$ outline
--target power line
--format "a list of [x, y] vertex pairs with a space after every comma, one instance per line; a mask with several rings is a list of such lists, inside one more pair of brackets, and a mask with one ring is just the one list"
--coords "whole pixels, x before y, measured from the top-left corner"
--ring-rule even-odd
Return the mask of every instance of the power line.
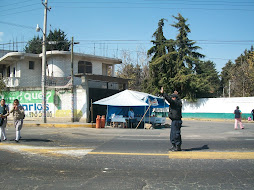
[[80, 6], [76, 7], [72, 6], [56, 6], [59, 8], [66, 8], [71, 9], [69, 8], [82, 9], [115, 9], [156, 9], [173, 10], [195, 10], [212, 11], [254, 11], [254, 9], [239, 9], [221, 8], [186, 8], [182, 7], [180, 8], [174, 7], [176, 8], [170, 7], [139, 7], [121, 6], [123, 7], [115, 6], [99, 6], [86, 6], [84, 7]]
[[[156, 4], [183, 4], [198, 3], [202, 3], [203, 6], [204, 5], [226, 5], [241, 4], [237, 6], [247, 6], [242, 4], [253, 4], [254, 2], [238, 2], [220, 1], [188, 1], [190, 0], [184, 1], [180, 1], [178, 0], [174, 2], [175, 1], [169, 1], [171, 2], [165, 1], [160, 2], [156, 0], [156, 2], [149, 1], [147, 2], [130, 2], [126, 1], [122, 2], [106, 1], [92, 1], [88, 2], [82, 1], [73, 1], [69, 2], [63, 1], [55, 1], [50, 4], [54, 4], [91, 4], [139, 4], [143, 5]], [[201, 4], [193, 4], [196, 5], [201, 5]], [[208, 3], [210, 4], [207, 4]], [[217, 4], [218, 3], [220, 4]]]
[[201, 1], [195, 0], [146, 0], [144, 1], [150, 2], [154, 1], [158, 2], [163, 1], [161, 2], [166, 2], [170, 1], [170, 2], [174, 1], [181, 2], [200, 2], [205, 3], [203, 2], [215, 3], [213, 2], [218, 3], [234, 3], [238, 4], [247, 3], [254, 3], [254, 2], [247, 1], [243, 2], [245, 1], [237, 1], [239, 2], [235, 1], [214, 1], [216, 0], [209, 1], [205, 0], [207, 1], [199, 0]]
[[35, 30], [35, 27], [28, 26], [17, 24], [6, 22], [0, 21], [0, 23], [10, 25], [24, 28], [31, 29]]
[[0, 7], [12, 6], [15, 5], [23, 3], [21, 4], [23, 4], [27, 2], [34, 1], [32, 0], [25, 0], [27, 1], [23, 1], [19, 2], [6, 5], [0, 5]]
[[13, 7], [5, 10], [1, 10], [1, 12], [8, 11], [16, 9], [20, 9], [26, 7], [35, 6], [33, 5], [38, 5], [38, 3], [33, 3], [35, 4], [31, 4], [18, 7]]
[[[132, 42], [139, 42], [150, 41], [152, 40], [148, 40], [132, 39], [101, 39], [95, 40], [81, 39], [77, 40], [80, 41], [89, 41], [93, 42], [104, 41], [102, 42], [113, 41], [120, 42], [125, 41], [126, 43], [126, 41], [130, 42], [134, 41]], [[193, 41], [197, 41], [212, 42], [253, 42], [254, 44], [254, 40], [206, 40], [198, 39], [196, 40], [191, 40]]]
[[42, 10], [39, 8], [37, 8], [35, 9], [26, 10], [22, 11], [16, 12], [5, 14], [0, 14], [0, 16], [4, 16], [16, 14], [29, 12], [37, 10]]

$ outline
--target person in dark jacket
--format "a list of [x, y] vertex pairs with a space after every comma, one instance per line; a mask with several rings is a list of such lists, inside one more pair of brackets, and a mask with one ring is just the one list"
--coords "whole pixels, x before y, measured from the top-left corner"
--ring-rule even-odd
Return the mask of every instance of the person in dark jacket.
[[178, 92], [176, 90], [172, 95], [168, 96], [168, 95], [164, 93], [163, 86], [161, 89], [161, 93], [170, 104], [168, 116], [172, 121], [171, 125], [170, 140], [172, 144], [172, 147], [169, 149], [172, 151], [181, 151], [181, 143], [182, 145], [181, 133], [182, 119], [181, 121], [182, 115], [182, 104], [181, 100], [178, 96]]

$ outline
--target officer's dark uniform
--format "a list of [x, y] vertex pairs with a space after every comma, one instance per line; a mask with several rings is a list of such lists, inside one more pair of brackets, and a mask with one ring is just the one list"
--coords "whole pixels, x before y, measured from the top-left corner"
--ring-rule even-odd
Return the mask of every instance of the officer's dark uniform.
[[[181, 149], [182, 140], [181, 139], [181, 133], [182, 119], [181, 121], [182, 115], [182, 103], [179, 97], [175, 94], [168, 96], [166, 94], [162, 94], [165, 98], [170, 104], [168, 116], [172, 120], [171, 127], [170, 140], [173, 146], [172, 146], [171, 150], [176, 151], [180, 151]], [[176, 100], [172, 100], [172, 97], [176, 97]]]

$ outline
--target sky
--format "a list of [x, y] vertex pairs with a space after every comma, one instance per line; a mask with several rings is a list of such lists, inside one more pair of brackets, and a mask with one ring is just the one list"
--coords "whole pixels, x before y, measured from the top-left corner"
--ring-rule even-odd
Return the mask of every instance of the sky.
[[[173, 17], [180, 13], [184, 18], [188, 19], [187, 23], [191, 31], [188, 38], [197, 42], [195, 43], [202, 48], [198, 51], [206, 56], [203, 60], [210, 60], [215, 63], [217, 71], [221, 72], [222, 67], [230, 60], [234, 61], [246, 49], [250, 49], [254, 42], [254, 26], [253, 22], [254, 14], [254, 0], [72, 0], [48, 0], [48, 5], [52, 9], [48, 12], [47, 23], [47, 34], [50, 29], [61, 29], [66, 33], [69, 40], [74, 36], [74, 41], [79, 43], [74, 46], [74, 52], [84, 53], [117, 58], [122, 58], [124, 52], [130, 55], [135, 63], [140, 63], [141, 58], [152, 46], [151, 40], [153, 40], [152, 36], [157, 28], [159, 20], [163, 18], [167, 19], [164, 29], [164, 34], [167, 39], [175, 39], [177, 34], [177, 30], [171, 26], [176, 21]], [[0, 0], [0, 49], [22, 51], [29, 40], [38, 35], [42, 36], [42, 32], [37, 33], [35, 29], [37, 24], [43, 29], [44, 13], [44, 7], [41, 0]]]

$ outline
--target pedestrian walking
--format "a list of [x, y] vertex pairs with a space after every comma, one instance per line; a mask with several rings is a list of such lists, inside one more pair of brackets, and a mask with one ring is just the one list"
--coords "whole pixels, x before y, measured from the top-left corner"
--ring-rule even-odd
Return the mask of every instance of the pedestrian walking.
[[23, 120], [25, 116], [24, 108], [19, 104], [19, 100], [17, 99], [15, 99], [13, 103], [13, 107], [10, 112], [11, 113], [13, 113], [14, 121], [14, 126], [16, 130], [16, 136], [15, 141], [18, 142], [19, 142], [21, 133], [20, 131], [21, 131], [23, 124]]
[[243, 125], [241, 121], [241, 117], [242, 113], [240, 109], [239, 111], [239, 105], [238, 107], [237, 105], [236, 110], [234, 110], [235, 118], [235, 124], [234, 128], [235, 130], [238, 129], [238, 122], [239, 124], [241, 129], [244, 129]]
[[2, 135], [3, 137], [3, 141], [6, 141], [7, 139], [5, 132], [5, 130], [7, 123], [7, 117], [9, 113], [9, 109], [7, 105], [5, 103], [5, 99], [3, 99], [1, 100], [0, 111], [0, 143], [2, 139]]
[[182, 104], [181, 100], [178, 96], [178, 92], [176, 91], [172, 94], [169, 97], [168, 95], [164, 93], [164, 90], [162, 86], [161, 88], [161, 93], [169, 103], [170, 103], [168, 117], [172, 120], [171, 127], [170, 135], [170, 139], [172, 146], [170, 149], [172, 151], [181, 151], [182, 140], [181, 137], [181, 133], [182, 119], [181, 121], [182, 115]]
[[253, 122], [254, 120], [254, 108], [251, 112], [252, 118]]

